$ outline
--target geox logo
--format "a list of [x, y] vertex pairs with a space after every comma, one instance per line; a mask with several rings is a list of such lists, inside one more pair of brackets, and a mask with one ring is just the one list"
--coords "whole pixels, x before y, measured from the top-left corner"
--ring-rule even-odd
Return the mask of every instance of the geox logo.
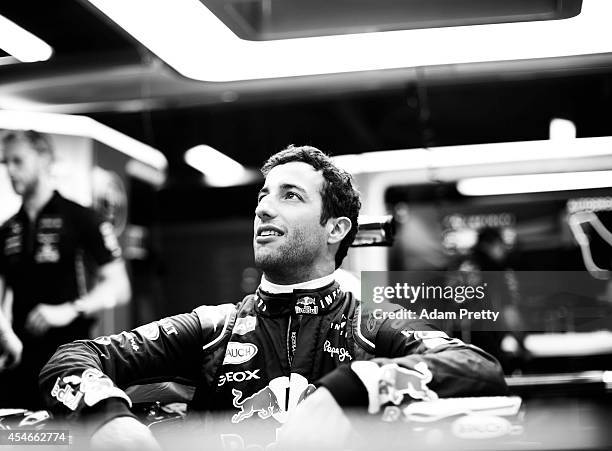
[[253, 371], [248, 370], [236, 372], [227, 372], [219, 377], [218, 386], [223, 386], [227, 382], [241, 382], [248, 381], [252, 379], [261, 379], [258, 375], [260, 369], [256, 369]]

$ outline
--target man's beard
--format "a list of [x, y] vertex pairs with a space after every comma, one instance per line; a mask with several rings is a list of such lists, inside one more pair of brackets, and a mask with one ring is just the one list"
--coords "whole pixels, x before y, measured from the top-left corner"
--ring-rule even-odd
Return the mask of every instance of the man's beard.
[[311, 268], [315, 259], [315, 254], [304, 237], [298, 237], [290, 242], [278, 247], [272, 252], [260, 252], [255, 252], [255, 266], [270, 278], [287, 283], [296, 283], [304, 271]]
[[11, 181], [12, 187], [15, 193], [16, 194], [24, 198], [28, 198], [32, 196], [36, 191], [38, 187], [39, 183], [39, 179], [32, 179], [34, 180], [29, 180]]

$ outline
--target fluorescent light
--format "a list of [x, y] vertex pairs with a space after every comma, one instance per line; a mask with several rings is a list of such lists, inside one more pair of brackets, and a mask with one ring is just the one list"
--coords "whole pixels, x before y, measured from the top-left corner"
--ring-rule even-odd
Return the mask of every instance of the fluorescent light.
[[199, 145], [186, 151], [184, 156], [186, 163], [206, 175], [210, 176], [221, 173], [230, 174], [240, 174], [245, 169], [242, 165], [224, 154], [209, 146], [205, 145]]
[[395, 31], [264, 41], [249, 41], [240, 39], [198, 0], [88, 0], [96, 7], [159, 57], [183, 75], [197, 80], [217, 82], [324, 74], [449, 64], [529, 59], [603, 53], [612, 51], [612, 41], [609, 30], [609, 19], [612, 15], [612, 2], [608, 0], [584, 0], [581, 13], [572, 19]]
[[522, 175], [491, 177], [482, 177], [460, 180], [457, 185], [457, 190], [462, 194], [468, 196], [496, 195], [526, 193], [603, 188], [612, 187], [612, 171], [594, 171], [559, 173], [532, 174]]
[[16, 24], [5, 17], [0, 15], [0, 48], [17, 59], [22, 62], [32, 62], [48, 60], [52, 56], [53, 50], [49, 45], [39, 38]]
[[549, 139], [553, 141], [566, 141], [571, 140], [576, 138], [576, 126], [572, 121], [564, 119], [555, 118], [550, 121], [549, 130]]
[[167, 164], [165, 156], [158, 150], [94, 120], [86, 116], [18, 111], [0, 110], [0, 128], [12, 130], [34, 130], [44, 133], [50, 133], [88, 137], [104, 144], [160, 171], [165, 171]]
[[239, 185], [249, 183], [259, 178], [259, 171], [248, 169], [236, 161], [215, 149], [206, 145], [199, 145], [186, 151], [184, 157], [186, 163], [192, 167], [205, 175], [205, 183], [211, 186], [223, 187]]
[[165, 182], [165, 173], [141, 162], [135, 159], [131, 159], [125, 166], [126, 173], [131, 176], [146, 182], [158, 188], [160, 188]]
[[409, 170], [436, 170], [446, 168], [474, 168], [484, 165], [514, 163], [544, 162], [603, 157], [612, 157], [612, 137], [596, 137], [592, 138], [580, 138], [562, 142], [547, 140], [455, 146], [439, 147], [427, 149], [410, 149], [387, 151], [368, 152], [360, 154], [346, 155], [334, 157], [334, 161], [341, 167], [354, 174]]

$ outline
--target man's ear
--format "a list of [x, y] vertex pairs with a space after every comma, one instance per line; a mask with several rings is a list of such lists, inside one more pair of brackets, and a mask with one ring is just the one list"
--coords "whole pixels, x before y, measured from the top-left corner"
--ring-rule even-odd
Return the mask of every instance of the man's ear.
[[352, 221], [347, 217], [339, 217], [337, 218], [330, 218], [328, 221], [328, 226], [330, 226], [327, 243], [330, 244], [336, 244], [341, 242], [351, 229], [352, 225]]

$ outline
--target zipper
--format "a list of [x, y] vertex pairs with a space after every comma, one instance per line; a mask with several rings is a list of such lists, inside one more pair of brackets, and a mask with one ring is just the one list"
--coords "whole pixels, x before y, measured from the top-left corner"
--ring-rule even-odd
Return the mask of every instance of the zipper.
[[297, 341], [298, 333], [300, 326], [300, 322], [298, 317], [296, 320], [295, 325], [293, 321], [294, 315], [289, 316], [287, 331], [286, 341], [287, 353], [287, 357], [289, 365], [289, 369], [291, 373], [292, 366], [297, 348]]
[[287, 355], [289, 366], [290, 374], [291, 372], [292, 365], [293, 359], [293, 355], [291, 341], [291, 329], [292, 317], [291, 315], [289, 316], [288, 325], [286, 339], [287, 351]]

